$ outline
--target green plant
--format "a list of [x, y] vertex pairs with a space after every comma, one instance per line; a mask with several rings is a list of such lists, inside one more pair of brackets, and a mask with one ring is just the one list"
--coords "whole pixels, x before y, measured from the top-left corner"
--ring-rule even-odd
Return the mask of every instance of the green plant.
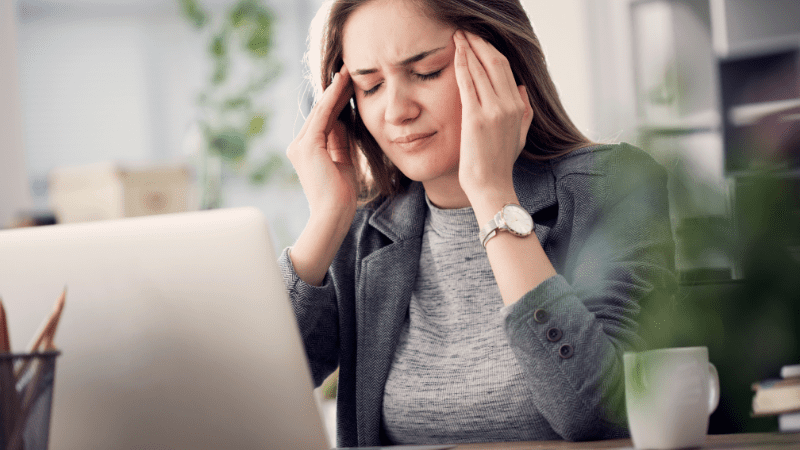
[[255, 155], [255, 149], [264, 150], [263, 138], [268, 128], [270, 113], [263, 98], [266, 89], [280, 73], [281, 67], [273, 56], [273, 41], [276, 17], [263, 0], [241, 0], [234, 2], [221, 17], [215, 17], [196, 0], [179, 0], [183, 15], [196, 30], [207, 35], [207, 53], [211, 61], [212, 69], [208, 82], [196, 98], [198, 113], [197, 124], [202, 134], [204, 144], [199, 171], [203, 192], [202, 208], [221, 207], [220, 180], [214, 180], [214, 171], [219, 172], [221, 165], [217, 160], [240, 175], [246, 175], [252, 184], [265, 184], [281, 173], [286, 175], [286, 164], [282, 155], [273, 151], [262, 151], [260, 155]]
[[[729, 175], [726, 185], [707, 182], [702, 169], [694, 167], [679, 155], [675, 160], [662, 162], [670, 170], [673, 194], [679, 197], [672, 212], [681, 219], [676, 231], [676, 243], [688, 270], [682, 270], [681, 284], [675, 296], [661, 296], [641, 306], [639, 333], [651, 348], [708, 346], [710, 359], [718, 369], [722, 396], [720, 406], [711, 418], [710, 433], [773, 432], [777, 427], [775, 417], [750, 417], [753, 396], [752, 383], [777, 376], [781, 366], [796, 363], [800, 357], [800, 218], [800, 180], [794, 171], [768, 168], [790, 164], [775, 164], [774, 160], [756, 159], [752, 170]], [[717, 198], [729, 198], [729, 213], [721, 215], [716, 211], [703, 216], [703, 205], [694, 202], [706, 200], [713, 204]], [[732, 265], [729, 273], [703, 268], [709, 254], [724, 256]], [[774, 158], [767, 150], [774, 147], [771, 141], [752, 144], [751, 153]], [[689, 146], [680, 153], [697, 150]], [[702, 192], [704, 196], [693, 196], [690, 192]]]

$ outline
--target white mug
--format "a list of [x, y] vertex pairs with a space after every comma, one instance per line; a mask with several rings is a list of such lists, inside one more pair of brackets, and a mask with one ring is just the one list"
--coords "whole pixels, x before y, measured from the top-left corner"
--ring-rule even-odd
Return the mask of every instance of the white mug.
[[718, 407], [720, 393], [718, 373], [714, 365], [709, 363], [707, 347], [686, 347], [655, 350], [636, 353], [627, 352], [623, 356], [624, 363], [626, 403], [628, 422], [634, 446], [638, 449], [674, 449], [700, 446], [705, 442], [710, 414]]

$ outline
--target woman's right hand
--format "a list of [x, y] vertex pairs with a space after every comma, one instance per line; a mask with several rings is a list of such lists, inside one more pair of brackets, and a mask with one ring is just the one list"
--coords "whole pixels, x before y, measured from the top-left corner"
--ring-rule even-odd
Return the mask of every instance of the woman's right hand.
[[356, 210], [358, 186], [353, 149], [344, 126], [337, 118], [353, 95], [353, 86], [348, 73], [344, 65], [312, 110], [302, 128], [287, 150], [287, 156], [294, 167], [309, 204], [311, 214], [307, 224], [291, 251], [291, 259], [298, 276], [308, 284], [320, 285], [334, 256], [351, 225]]
[[358, 188], [351, 146], [343, 124], [337, 118], [352, 96], [353, 89], [349, 74], [343, 66], [309, 114], [301, 130], [287, 149], [287, 156], [296, 171], [302, 187], [309, 203], [312, 215], [349, 215], [351, 220], [355, 210]]

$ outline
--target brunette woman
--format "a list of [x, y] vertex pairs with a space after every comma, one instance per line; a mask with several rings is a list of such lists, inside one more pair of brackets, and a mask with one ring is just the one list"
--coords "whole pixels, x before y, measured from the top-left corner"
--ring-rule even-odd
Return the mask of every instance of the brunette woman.
[[312, 209], [308, 223], [298, 240], [280, 259], [316, 383], [320, 383], [339, 366], [338, 431], [339, 446], [564, 439], [581, 440], [626, 436], [620, 363], [622, 351], [638, 347], [637, 323], [640, 304], [656, 292], [673, 288], [673, 249], [666, 194], [666, 174], [648, 155], [628, 145], [596, 145], [580, 133], [562, 107], [531, 24], [518, 0], [336, 0], [323, 11], [321, 40], [312, 39], [310, 56], [320, 96], [288, 152]]

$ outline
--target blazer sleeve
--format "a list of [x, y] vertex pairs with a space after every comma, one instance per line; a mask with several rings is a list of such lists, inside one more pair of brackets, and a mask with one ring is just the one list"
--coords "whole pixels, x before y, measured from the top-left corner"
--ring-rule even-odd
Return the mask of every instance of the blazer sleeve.
[[606, 161], [600, 174], [566, 176], [560, 181], [563, 192], [570, 191], [574, 200], [565, 202], [572, 211], [562, 210], [559, 219], [571, 221], [572, 234], [564, 270], [542, 283], [513, 304], [502, 308], [504, 326], [511, 346], [526, 375], [536, 405], [555, 431], [566, 440], [590, 440], [623, 437], [627, 435], [622, 357], [624, 351], [642, 348], [644, 341], [636, 334], [642, 304], [667, 298], [675, 291], [674, 253], [666, 186], [666, 172], [646, 154], [616, 152]]
[[293, 308], [308, 360], [315, 386], [320, 386], [327, 376], [335, 370], [338, 365], [339, 333], [339, 323], [335, 290], [331, 279], [330, 270], [323, 280], [323, 285], [318, 287], [306, 283], [299, 278], [289, 257], [290, 248], [285, 248], [280, 256], [278, 261], [282, 274], [283, 280]]

